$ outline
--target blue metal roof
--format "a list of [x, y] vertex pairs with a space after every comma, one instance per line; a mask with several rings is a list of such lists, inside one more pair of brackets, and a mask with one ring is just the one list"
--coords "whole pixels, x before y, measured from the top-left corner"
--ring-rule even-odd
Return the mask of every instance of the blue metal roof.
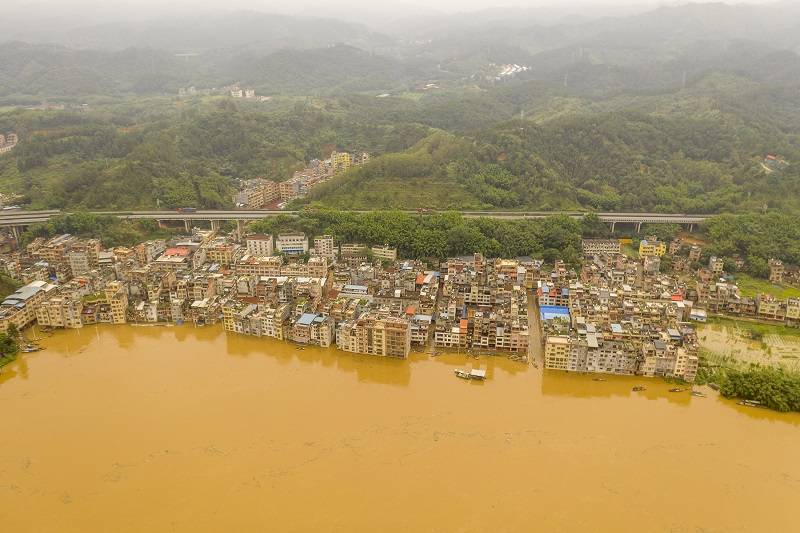
[[540, 315], [543, 320], [551, 320], [557, 318], [569, 318], [569, 308], [562, 306], [540, 306]]
[[297, 323], [298, 325], [309, 326], [312, 324], [317, 315], [313, 313], [305, 313], [298, 319]]

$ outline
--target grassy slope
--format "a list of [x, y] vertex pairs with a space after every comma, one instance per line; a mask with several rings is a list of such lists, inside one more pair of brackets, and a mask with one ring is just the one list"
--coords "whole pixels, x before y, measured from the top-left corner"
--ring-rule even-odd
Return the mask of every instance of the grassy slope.
[[736, 277], [736, 282], [743, 296], [748, 297], [754, 297], [760, 294], [770, 294], [776, 298], [781, 299], [796, 298], [800, 297], [800, 288], [785, 284], [775, 284], [763, 279], [754, 278], [746, 274], [738, 274]]

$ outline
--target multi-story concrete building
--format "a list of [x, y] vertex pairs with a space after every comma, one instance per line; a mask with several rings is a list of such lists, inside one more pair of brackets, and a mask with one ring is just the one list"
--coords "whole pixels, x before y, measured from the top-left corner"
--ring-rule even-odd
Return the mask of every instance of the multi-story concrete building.
[[330, 160], [332, 169], [334, 174], [339, 173], [345, 171], [350, 168], [353, 164], [353, 158], [350, 153], [342, 152], [337, 152], [335, 151], [331, 153]]
[[20, 331], [32, 323], [36, 318], [36, 310], [39, 304], [47, 299], [52, 292], [56, 290], [56, 286], [43, 281], [34, 281], [17, 290], [0, 303], [0, 332], [4, 332], [8, 330], [9, 326], [13, 325]]
[[289, 255], [297, 255], [306, 253], [309, 250], [308, 239], [304, 233], [286, 233], [284, 234], [279, 234], [276, 239], [276, 249], [280, 252]]
[[18, 136], [14, 133], [9, 133], [5, 135], [0, 134], [0, 154], [3, 154], [9, 152], [15, 148], [18, 143]]
[[151, 263], [166, 250], [166, 242], [163, 240], [151, 240], [139, 244], [134, 247], [134, 252], [140, 265], [145, 265]]
[[615, 239], [583, 239], [582, 244], [583, 254], [588, 256], [602, 253], [607, 254], [621, 253], [621, 244], [619, 240]]
[[665, 242], [660, 241], [655, 237], [652, 236], [640, 241], [639, 252], [640, 257], [651, 256], [661, 256], [665, 255], [667, 250]]
[[262, 276], [280, 276], [281, 270], [283, 263], [283, 259], [279, 256], [244, 256], [236, 262], [233, 268], [233, 272], [237, 275]]
[[245, 237], [246, 250], [249, 255], [259, 257], [273, 256], [273, 240], [272, 235], [260, 234], [250, 234]]
[[545, 368], [551, 369], [570, 370], [576, 370], [576, 368], [570, 368], [569, 363], [571, 349], [569, 337], [559, 336], [548, 336], [546, 339], [544, 352], [545, 362]]
[[236, 243], [231, 243], [222, 239], [212, 243], [209, 246], [205, 247], [206, 257], [207, 261], [224, 266], [231, 266], [234, 262], [240, 247]]
[[408, 320], [402, 318], [386, 317], [382, 318], [375, 314], [367, 313], [356, 319], [342, 322], [338, 329], [336, 337], [337, 347], [343, 351], [388, 357], [407, 358], [410, 352], [411, 334], [410, 324]]
[[785, 272], [785, 268], [782, 261], [773, 258], [769, 260], [768, 264], [769, 268], [769, 281], [773, 283], [782, 283], [784, 276]]
[[330, 346], [334, 337], [334, 323], [331, 318], [313, 313], [303, 313], [294, 324], [292, 330], [292, 341], [304, 344], [314, 344], [322, 347], [326, 347]]
[[372, 246], [371, 251], [375, 259], [390, 261], [395, 261], [397, 258], [397, 249], [389, 247], [387, 244], [383, 246]]
[[44, 301], [39, 303], [36, 309], [36, 317], [37, 323], [41, 326], [59, 328], [75, 329], [83, 327], [82, 317], [83, 305], [80, 297], [70, 294], [59, 294], [51, 297]]
[[322, 256], [330, 260], [334, 260], [336, 251], [333, 236], [329, 235], [315, 236], [314, 243], [314, 255]]
[[303, 179], [294, 177], [279, 183], [279, 190], [280, 198], [284, 203], [304, 196], [304, 191], [305, 189]]
[[722, 275], [724, 271], [724, 263], [723, 259], [713, 256], [709, 260], [709, 269], [712, 273], [714, 275], [718, 277]]
[[128, 294], [127, 287], [123, 282], [117, 281], [112, 281], [106, 285], [105, 292], [106, 301], [110, 306], [111, 322], [115, 324], [122, 324], [127, 322]]

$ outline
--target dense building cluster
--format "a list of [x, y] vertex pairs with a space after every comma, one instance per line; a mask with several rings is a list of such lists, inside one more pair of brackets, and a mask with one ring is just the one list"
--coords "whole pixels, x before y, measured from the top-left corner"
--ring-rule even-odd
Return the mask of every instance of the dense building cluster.
[[618, 248], [606, 242], [584, 241], [585, 260], [580, 272], [566, 269], [563, 265], [556, 265], [548, 279], [537, 281], [537, 292], [545, 341], [545, 368], [573, 371], [671, 377], [694, 381], [698, 365], [698, 345], [694, 329], [689, 325], [693, 303], [686, 298], [687, 288], [675, 278], [659, 273], [659, 263], [651, 263], [651, 257], [657, 258], [666, 253], [665, 246], [653, 238], [641, 247], [645, 253], [638, 262], [620, 253]]
[[9, 152], [15, 148], [18, 143], [18, 136], [14, 133], [9, 133], [5, 135], [0, 134], [0, 154], [3, 154]]
[[255, 209], [266, 207], [277, 202], [283, 203], [306, 196], [312, 188], [329, 180], [334, 176], [355, 166], [363, 165], [369, 161], [369, 153], [354, 154], [333, 151], [328, 159], [320, 160], [312, 160], [304, 169], [293, 172], [292, 178], [279, 182], [263, 178], [254, 178], [243, 182], [241, 187], [234, 197], [234, 202], [237, 206]]
[[214, 231], [196, 230], [188, 237], [143, 242], [133, 247], [103, 249], [99, 241], [66, 234], [49, 239], [36, 239], [23, 250], [7, 252], [0, 257], [0, 269], [27, 284], [4, 300], [0, 308], [0, 331], [15, 325], [19, 330], [36, 322], [43, 327], [76, 328], [95, 323], [192, 323], [198, 326], [220, 322], [228, 332], [326, 347], [335, 345], [345, 351], [391, 357], [408, 357], [412, 343], [424, 345], [430, 337], [440, 286], [440, 274], [417, 261], [398, 261], [395, 248], [336, 242], [331, 235], [318, 235], [311, 241], [301, 232], [273, 235], [220, 235]]
[[[408, 357], [413, 345], [477, 353], [503, 353], [525, 361], [535, 342], [543, 344], [545, 368], [558, 370], [668, 377], [694, 381], [698, 367], [698, 342], [692, 321], [705, 321], [709, 314], [741, 316], [800, 327], [800, 298], [779, 299], [763, 294], [745, 298], [725, 270], [725, 262], [714, 256], [704, 258], [700, 246], [647, 238], [640, 242], [638, 259], [624, 253], [619, 240], [584, 240], [584, 260], [577, 270], [558, 260], [550, 264], [528, 258], [488, 259], [479, 254], [452, 258], [432, 266], [419, 261], [398, 259], [397, 250], [385, 245], [339, 242], [331, 235], [308, 236], [297, 232], [240, 235], [196, 229], [188, 236], [142, 242], [132, 247], [103, 248], [100, 241], [67, 234], [33, 240], [21, 250], [8, 238], [0, 254], [0, 271], [26, 284], [0, 303], [0, 332], [33, 324], [53, 328], [79, 328], [87, 324], [127, 322], [213, 324], [221, 321], [227, 332], [325, 347], [335, 346], [344, 351], [387, 357]], [[770, 280], [779, 284], [793, 270], [774, 259], [769, 262]], [[662, 259], [673, 267], [669, 273], [662, 272]]]
[[528, 300], [525, 282], [526, 267], [518, 261], [498, 259], [490, 261], [476, 253], [473, 257], [449, 259], [444, 266], [445, 277], [441, 299], [439, 303], [434, 337], [436, 346], [450, 348], [507, 351], [527, 357], [529, 343]]

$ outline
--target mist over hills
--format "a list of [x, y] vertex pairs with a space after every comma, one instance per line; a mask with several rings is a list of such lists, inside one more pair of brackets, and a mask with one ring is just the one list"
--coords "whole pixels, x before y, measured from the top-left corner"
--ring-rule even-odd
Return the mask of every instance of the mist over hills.
[[712, 4], [690, 4], [621, 17], [550, 20], [536, 10], [498, 9], [477, 13], [417, 19], [414, 33], [381, 34], [362, 25], [332, 19], [243, 12], [200, 14], [65, 28], [24, 39], [19, 30], [4, 33], [7, 53], [0, 58], [0, 95], [21, 94], [53, 96], [117, 93], [157, 94], [174, 92], [181, 85], [217, 86], [242, 80], [268, 93], [323, 94], [359, 91], [406, 91], [425, 81], [440, 80], [456, 86], [477, 82], [482, 84], [496, 72], [496, 65], [516, 63], [530, 68], [513, 79], [551, 81], [600, 93], [624, 90], [672, 90], [685, 84], [684, 79], [717, 69], [767, 81], [784, 82], [795, 80], [800, 42], [800, 6], [790, 3], [767, 6]]
[[[800, 209], [800, 6], [786, 2], [768, 5], [693, 4], [602, 16], [541, 10], [500, 9], [453, 15], [414, 13], [384, 28], [332, 19], [246, 12], [204, 13], [64, 27], [47, 35], [34, 34], [4, 42], [0, 73], [0, 131], [20, 132], [20, 149], [0, 159], [0, 190], [20, 192], [32, 206], [103, 206], [113, 197], [115, 206], [190, 205], [228, 208], [235, 182], [256, 175], [285, 180], [307, 160], [326, 156], [333, 149], [368, 151], [375, 156], [371, 164], [338, 177], [312, 193], [311, 200], [338, 207], [431, 207], [585, 209], [720, 212], [728, 210]], [[236, 99], [225, 91], [205, 91], [238, 82], [271, 99]], [[789, 165], [779, 171], [764, 171], [765, 155], [778, 153]], [[66, 109], [40, 111], [42, 102]]]

